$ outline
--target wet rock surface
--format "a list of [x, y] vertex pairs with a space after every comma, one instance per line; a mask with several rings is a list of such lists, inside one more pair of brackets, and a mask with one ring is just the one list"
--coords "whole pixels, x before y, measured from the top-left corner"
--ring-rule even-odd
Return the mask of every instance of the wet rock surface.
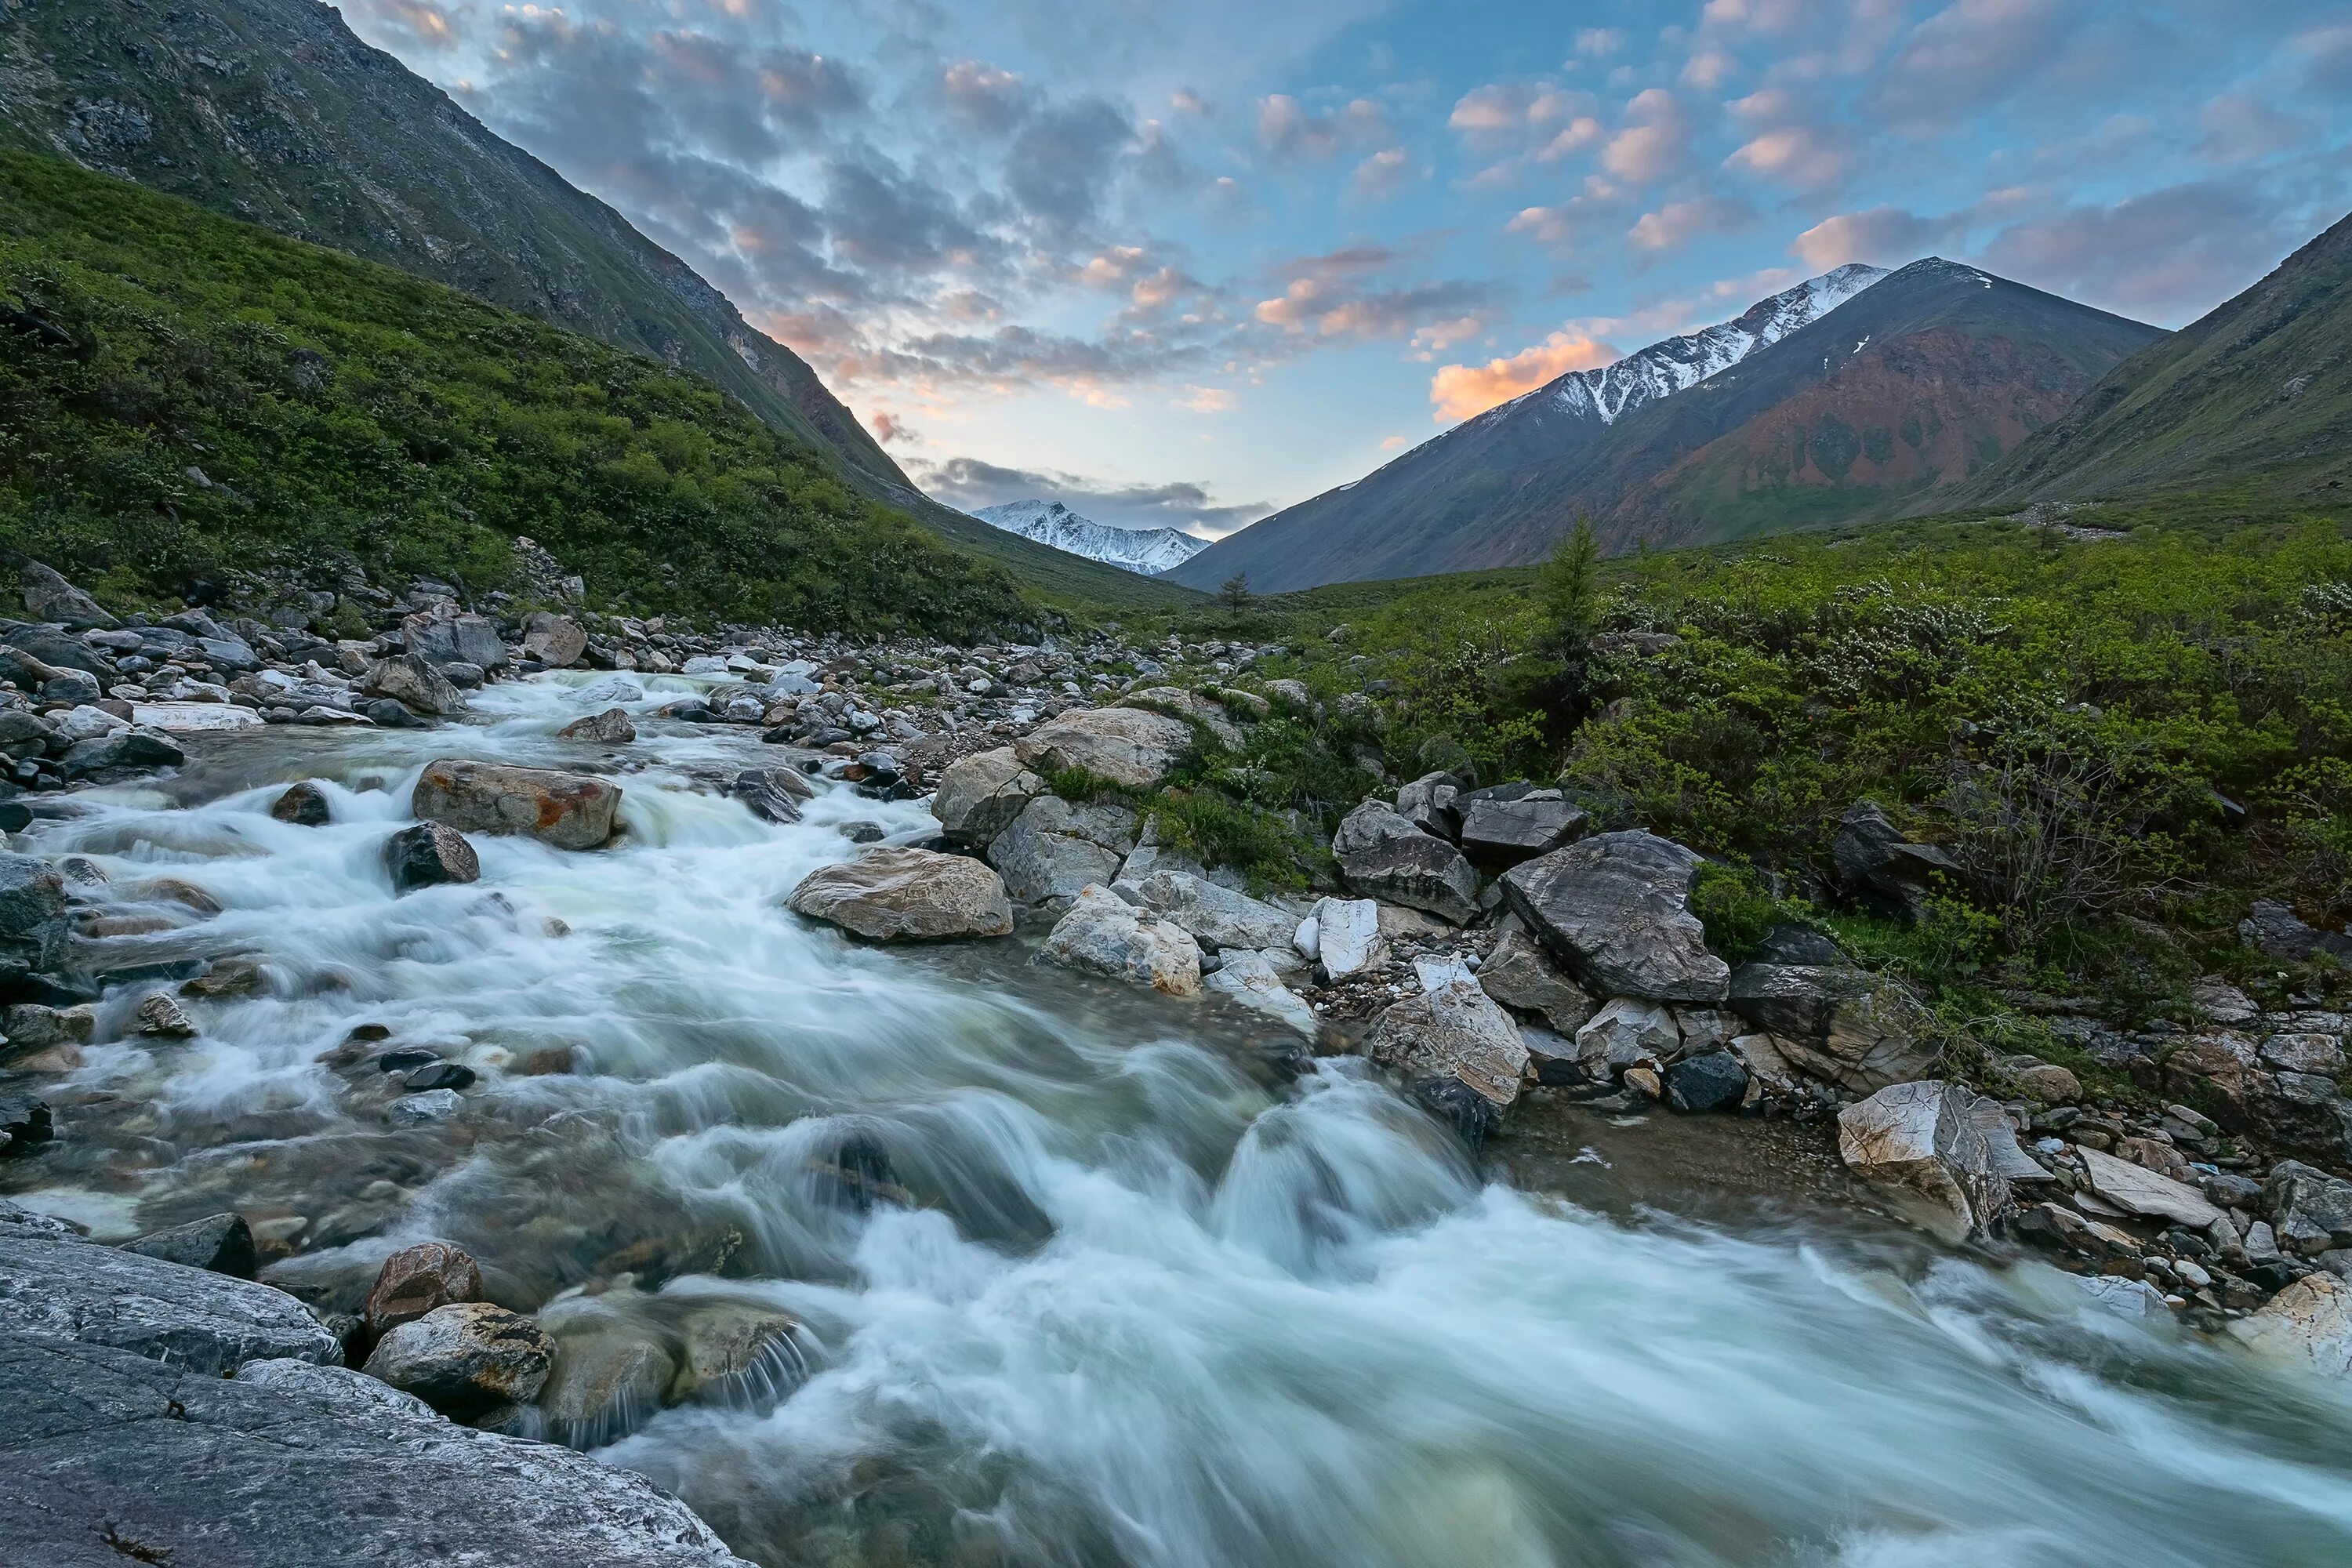
[[787, 903], [797, 912], [836, 924], [875, 942], [924, 941], [1009, 934], [1013, 928], [1012, 910], [1003, 879], [991, 868], [967, 858], [913, 848], [875, 847], [854, 859], [812, 872], [792, 893]]

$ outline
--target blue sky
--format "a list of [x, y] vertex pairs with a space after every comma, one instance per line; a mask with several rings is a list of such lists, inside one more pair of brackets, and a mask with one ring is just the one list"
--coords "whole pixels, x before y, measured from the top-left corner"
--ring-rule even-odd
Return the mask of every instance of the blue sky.
[[573, 0], [558, 7], [481, 0], [342, 0], [352, 25], [697, 267], [761, 326], [801, 351], [920, 482], [956, 505], [1049, 494], [1102, 520], [1222, 532], [1350, 478], [1504, 397], [1703, 322], [1839, 263], [1945, 255], [2161, 326], [2194, 320], [2352, 208], [2352, 6], [2293, 0], [1715, 0], [1581, 5], [903, 0]]

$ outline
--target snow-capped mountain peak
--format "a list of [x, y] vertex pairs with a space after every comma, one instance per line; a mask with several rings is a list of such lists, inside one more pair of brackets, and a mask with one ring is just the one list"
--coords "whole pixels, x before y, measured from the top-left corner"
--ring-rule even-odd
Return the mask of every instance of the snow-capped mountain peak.
[[1062, 551], [1146, 575], [1167, 572], [1208, 547], [1210, 542], [1172, 528], [1145, 528], [1100, 523], [1075, 512], [1061, 502], [1034, 499], [1003, 503], [976, 510], [971, 515], [995, 527]]
[[1733, 320], [1655, 342], [1603, 368], [1572, 373], [1480, 416], [1481, 420], [1496, 419], [1524, 406], [1545, 405], [1611, 424], [1631, 410], [1682, 391], [1737, 363], [1759, 348], [1774, 342], [1817, 320], [1886, 276], [1887, 269], [1854, 262], [1764, 299]]

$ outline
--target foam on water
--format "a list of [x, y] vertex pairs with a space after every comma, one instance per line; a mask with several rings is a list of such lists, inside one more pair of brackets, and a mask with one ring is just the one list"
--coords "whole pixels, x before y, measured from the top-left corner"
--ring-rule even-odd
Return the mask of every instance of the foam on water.
[[[1019, 942], [911, 953], [866, 948], [786, 916], [782, 898], [813, 867], [854, 852], [835, 826], [865, 818], [904, 838], [926, 830], [922, 809], [828, 790], [794, 827], [761, 823], [714, 783], [775, 755], [733, 731], [646, 718], [693, 681], [572, 677], [490, 687], [463, 731], [224, 737], [177, 783], [81, 796], [83, 814], [36, 826], [42, 852], [88, 854], [121, 890], [166, 874], [201, 886], [220, 915], [103, 943], [113, 969], [163, 973], [230, 953], [263, 963], [259, 994], [187, 1003], [202, 1033], [174, 1044], [132, 1037], [129, 1016], [152, 982], [115, 985], [83, 1068], [48, 1092], [66, 1136], [7, 1174], [34, 1201], [121, 1234], [233, 1205], [304, 1238], [286, 1282], [347, 1303], [394, 1246], [441, 1236], [478, 1253], [499, 1296], [530, 1307], [585, 1284], [621, 1314], [719, 1296], [790, 1310], [804, 1328], [752, 1386], [657, 1414], [604, 1452], [677, 1490], [746, 1553], [770, 1563], [1520, 1565], [2339, 1565], [2352, 1559], [2352, 1397], [2107, 1312], [2053, 1270], [1921, 1257], [1865, 1229], [1615, 1219], [1482, 1182], [1455, 1142], [1352, 1060], [1283, 1085], [1223, 1014], [1026, 967]], [[625, 759], [624, 842], [586, 855], [483, 837], [481, 882], [393, 898], [377, 855], [424, 762], [445, 753], [572, 766]], [[364, 1023], [481, 1069], [456, 1118], [411, 1123], [383, 1074], [321, 1059]], [[556, 741], [562, 723], [610, 704], [640, 714], [646, 738], [623, 749]], [[308, 775], [328, 790], [333, 823], [304, 829], [267, 816], [283, 782]], [[574, 1070], [531, 1077], [524, 1065], [561, 1047]]]

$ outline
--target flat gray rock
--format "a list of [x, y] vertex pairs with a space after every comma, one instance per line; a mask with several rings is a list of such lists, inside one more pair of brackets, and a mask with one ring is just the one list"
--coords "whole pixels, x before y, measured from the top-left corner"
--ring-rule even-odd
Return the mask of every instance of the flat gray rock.
[[248, 1361], [281, 1357], [331, 1364], [342, 1357], [339, 1342], [296, 1298], [269, 1286], [105, 1247], [18, 1237], [0, 1237], [0, 1332], [34, 1333], [109, 1346], [215, 1377]]
[[507, 1568], [746, 1568], [687, 1507], [644, 1479], [564, 1448], [481, 1433], [441, 1420], [415, 1401], [347, 1370], [267, 1362], [247, 1366], [236, 1378], [163, 1363], [106, 1346], [0, 1331], [0, 1562], [58, 1568], [117, 1568], [139, 1561], [185, 1568], [404, 1568], [425, 1563]]

